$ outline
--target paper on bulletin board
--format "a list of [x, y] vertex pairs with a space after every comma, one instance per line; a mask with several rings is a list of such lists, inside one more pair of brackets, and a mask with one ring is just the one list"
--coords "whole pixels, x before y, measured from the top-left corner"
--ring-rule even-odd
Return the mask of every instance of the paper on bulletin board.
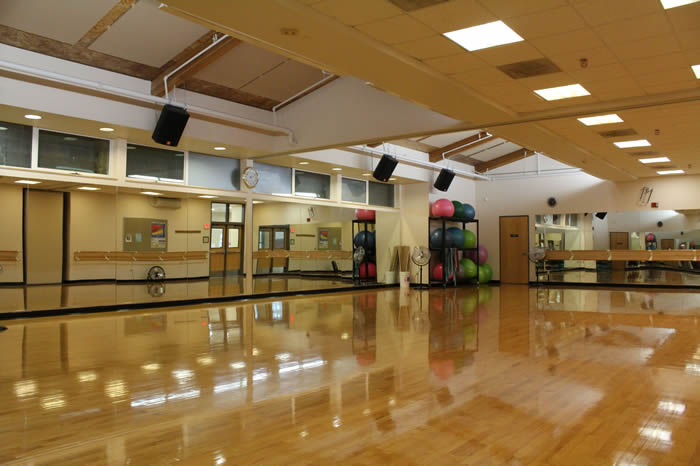
[[318, 248], [319, 250], [324, 249], [328, 249], [329, 241], [329, 233], [328, 229], [319, 229], [319, 239]]
[[151, 222], [151, 248], [161, 249], [165, 249], [167, 244], [166, 239], [166, 224], [163, 222]]

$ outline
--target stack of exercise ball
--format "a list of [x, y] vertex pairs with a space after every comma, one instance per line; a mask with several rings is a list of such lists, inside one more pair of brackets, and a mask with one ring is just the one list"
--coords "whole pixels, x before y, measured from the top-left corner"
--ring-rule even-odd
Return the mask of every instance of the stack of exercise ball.
[[[359, 267], [359, 275], [361, 279], [376, 278], [377, 274], [376, 263], [376, 231], [365, 230], [364, 225], [360, 223], [360, 231], [354, 236], [353, 240], [355, 247], [362, 247], [365, 251], [365, 256], [363, 262]], [[374, 221], [376, 217], [375, 210], [361, 209], [356, 209], [356, 216], [358, 220], [367, 221]]]

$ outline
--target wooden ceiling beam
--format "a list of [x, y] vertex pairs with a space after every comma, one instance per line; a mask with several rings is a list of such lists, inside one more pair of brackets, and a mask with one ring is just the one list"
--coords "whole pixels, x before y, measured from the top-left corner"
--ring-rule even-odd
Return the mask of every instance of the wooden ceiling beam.
[[[204, 53], [169, 77], [168, 82], [168, 91], [170, 91], [218, 59], [232, 49], [241, 43], [241, 41], [231, 37], [227, 37], [208, 50]], [[179, 67], [193, 56], [199, 53], [211, 44], [215, 33], [214, 31], [209, 31], [192, 44], [186, 48], [160, 68], [158, 75], [151, 81], [151, 95], [165, 96], [164, 77]]]
[[83, 48], [87, 48], [91, 45], [117, 21], [137, 3], [137, 0], [119, 0], [119, 2], [106, 13], [75, 45]]
[[[429, 153], [429, 160], [432, 162], [437, 162], [443, 158], [443, 154], [447, 153], [446, 158], [450, 156], [449, 152], [456, 151], [461, 147], [465, 146], [460, 152], [471, 149], [494, 139], [496, 138], [483, 130], [482, 132], [460, 140], [443, 147], [435, 149]], [[458, 152], [454, 152], [454, 156]]]
[[489, 161], [479, 163], [475, 167], [475, 171], [478, 173], [482, 173], [511, 163], [528, 157], [535, 154], [535, 152], [528, 149], [522, 148]]

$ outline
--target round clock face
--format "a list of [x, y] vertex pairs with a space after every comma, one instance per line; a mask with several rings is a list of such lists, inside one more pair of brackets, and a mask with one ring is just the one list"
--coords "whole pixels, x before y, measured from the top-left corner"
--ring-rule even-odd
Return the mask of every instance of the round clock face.
[[244, 170], [243, 175], [243, 180], [248, 188], [254, 188], [258, 184], [259, 178], [258, 172], [253, 167], [249, 167]]

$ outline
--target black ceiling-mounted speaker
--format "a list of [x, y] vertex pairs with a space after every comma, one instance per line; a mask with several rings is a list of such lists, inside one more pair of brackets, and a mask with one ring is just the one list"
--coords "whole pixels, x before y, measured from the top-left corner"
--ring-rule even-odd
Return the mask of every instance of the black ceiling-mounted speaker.
[[547, 204], [551, 207], [552, 207], [556, 206], [557, 202], [556, 198], [552, 197], [550, 197], [549, 199], [548, 197]]
[[440, 172], [434, 184], [434, 187], [439, 190], [444, 192], [447, 191], [453, 180], [455, 176], [455, 172], [449, 169], [443, 168]]
[[599, 212], [594, 215], [601, 220], [604, 220], [607, 215], [607, 212]]
[[373, 177], [378, 180], [384, 182], [388, 181], [392, 175], [398, 163], [397, 159], [387, 154], [383, 154], [373, 173]]
[[179, 143], [181, 137], [189, 118], [188, 112], [183, 108], [167, 104], [163, 108], [151, 138], [156, 142], [160, 144], [176, 147]]
[[664, 225], [662, 221], [658, 221], [657, 223], [657, 227], [661, 228]]

